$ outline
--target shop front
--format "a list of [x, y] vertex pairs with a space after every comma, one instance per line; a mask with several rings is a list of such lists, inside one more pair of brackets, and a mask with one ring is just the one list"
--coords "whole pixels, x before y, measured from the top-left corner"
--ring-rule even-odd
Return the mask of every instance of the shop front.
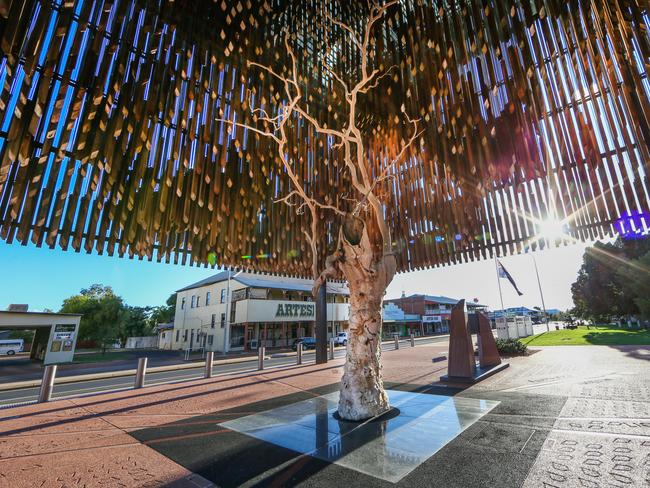
[[428, 315], [424, 315], [422, 318], [422, 323], [423, 331], [424, 335], [432, 335], [437, 334], [448, 333], [450, 324], [451, 314], [449, 313], [442, 313], [444, 314]]
[[[250, 350], [263, 346], [270, 348], [286, 348], [291, 347], [296, 339], [304, 337], [313, 337], [315, 333], [315, 303], [310, 301], [300, 301], [245, 299], [233, 303], [233, 318], [230, 335], [230, 349]], [[328, 303], [327, 312], [329, 335], [344, 329], [347, 322], [348, 303]]]

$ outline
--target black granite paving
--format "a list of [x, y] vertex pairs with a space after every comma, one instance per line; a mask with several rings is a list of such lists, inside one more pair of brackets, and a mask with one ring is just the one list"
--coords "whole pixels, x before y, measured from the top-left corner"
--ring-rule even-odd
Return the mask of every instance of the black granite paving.
[[500, 404], [396, 484], [392, 483], [274, 445], [221, 427], [220, 422], [294, 403], [318, 395], [337, 391], [339, 384], [335, 383], [324, 387], [240, 406], [235, 408], [134, 432], [132, 436], [183, 466], [222, 487], [251, 486], [316, 486], [344, 488], [397, 486], [402, 487], [521, 487], [565, 401], [564, 397], [517, 393], [466, 391], [445, 387], [423, 387], [419, 385], [385, 385], [389, 388], [441, 395], [460, 395], [500, 401]]

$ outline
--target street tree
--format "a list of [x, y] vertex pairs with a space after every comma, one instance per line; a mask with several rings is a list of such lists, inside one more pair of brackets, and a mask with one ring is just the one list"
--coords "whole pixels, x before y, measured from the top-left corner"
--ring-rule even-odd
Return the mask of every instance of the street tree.
[[152, 335], [155, 331], [155, 323], [153, 323], [151, 319], [153, 311], [153, 307], [142, 307], [125, 305], [124, 321], [124, 325], [120, 332], [120, 340], [123, 345], [128, 337], [139, 337]]
[[110, 345], [124, 336], [124, 326], [127, 313], [122, 299], [115, 294], [111, 287], [95, 284], [88, 288], [82, 289], [80, 293], [65, 299], [60, 310], [61, 313], [77, 313], [82, 314], [79, 330], [79, 340], [86, 341], [92, 341], [98, 344], [104, 352]]
[[649, 274], [647, 261], [650, 250], [650, 239], [626, 240], [620, 238], [613, 243], [598, 242], [586, 249], [583, 258], [583, 263], [571, 288], [576, 314], [580, 316], [598, 321], [608, 321], [614, 317], [627, 316], [639, 314], [646, 306]]
[[631, 259], [616, 269], [616, 274], [623, 290], [626, 295], [630, 297], [636, 307], [639, 317], [645, 320], [650, 320], [650, 250], [636, 259]]
[[176, 293], [172, 293], [166, 301], [165, 305], [153, 307], [149, 319], [152, 328], [158, 324], [163, 323], [168, 323], [173, 321], [174, 319], [176, 307]]

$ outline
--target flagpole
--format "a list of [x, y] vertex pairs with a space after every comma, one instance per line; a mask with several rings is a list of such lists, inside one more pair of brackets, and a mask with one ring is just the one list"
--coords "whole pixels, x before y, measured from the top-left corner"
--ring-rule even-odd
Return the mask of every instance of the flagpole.
[[542, 303], [542, 307], [544, 312], [545, 320], [546, 322], [547, 332], [549, 332], [549, 324], [548, 315], [546, 311], [545, 303], [540, 279], [537, 265], [535, 257], [533, 253], [530, 253], [531, 257], [532, 257], [536, 273], [537, 280], [540, 294]]
[[502, 288], [501, 290], [499, 271], [498, 267], [498, 263], [496, 254], [494, 254], [495, 266], [496, 273], [499, 292], [502, 311], [503, 316], [505, 317], [505, 311], [502, 293]]

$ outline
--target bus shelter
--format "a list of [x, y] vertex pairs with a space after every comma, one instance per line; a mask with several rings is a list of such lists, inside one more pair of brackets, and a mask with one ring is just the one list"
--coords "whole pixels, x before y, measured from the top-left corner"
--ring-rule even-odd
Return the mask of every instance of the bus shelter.
[[53, 364], [69, 362], [73, 360], [79, 329], [81, 314], [17, 311], [0, 311], [0, 330], [36, 330], [30, 354], [30, 359], [41, 361], [45, 364]]

